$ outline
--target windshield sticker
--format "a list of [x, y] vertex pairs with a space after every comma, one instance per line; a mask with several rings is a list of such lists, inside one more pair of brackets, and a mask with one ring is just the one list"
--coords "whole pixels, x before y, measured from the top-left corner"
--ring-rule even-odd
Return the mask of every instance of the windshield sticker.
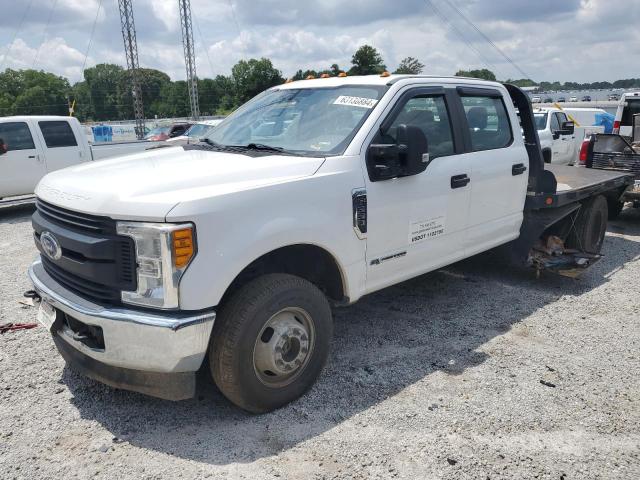
[[370, 109], [374, 107], [378, 100], [364, 97], [346, 96], [340, 96], [332, 103], [340, 105], [344, 105], [360, 107]]
[[410, 223], [409, 236], [408, 235], [409, 244], [413, 244], [428, 240], [443, 235], [445, 232], [445, 216], [440, 216], [433, 219]]

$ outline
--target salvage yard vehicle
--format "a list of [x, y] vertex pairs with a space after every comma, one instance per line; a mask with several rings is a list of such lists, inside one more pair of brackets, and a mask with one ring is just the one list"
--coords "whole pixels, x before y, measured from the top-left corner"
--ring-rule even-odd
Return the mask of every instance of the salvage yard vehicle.
[[37, 209], [33, 216], [34, 238], [41, 255], [28, 270], [35, 290], [28, 294], [41, 300], [38, 318], [48, 328], [61, 355], [72, 368], [105, 384], [173, 400], [194, 396], [196, 374], [206, 357], [214, 381], [228, 400], [251, 412], [268, 412], [301, 396], [316, 381], [328, 356], [332, 333], [332, 306], [347, 306], [368, 294], [501, 245], [522, 265], [573, 276], [599, 259], [607, 222], [606, 194], [623, 191], [634, 181], [629, 174], [544, 164], [531, 104], [525, 92], [514, 86], [467, 78], [385, 74], [378, 76], [337, 77], [290, 82], [263, 92], [230, 115], [201, 143], [166, 148], [48, 174], [37, 187]]
[[613, 132], [612, 133], [630, 137], [632, 134], [633, 119], [635, 115], [640, 114], [640, 92], [626, 92], [621, 95], [615, 117]]
[[640, 114], [635, 116], [639, 127], [633, 130], [635, 134], [632, 138], [633, 144], [625, 136], [614, 134], [597, 134], [583, 142], [580, 155], [580, 164], [588, 168], [621, 172], [627, 172], [634, 175], [635, 180], [633, 188], [625, 190], [618, 196], [616, 191], [607, 197], [610, 218], [616, 218], [624, 207], [625, 203], [630, 202], [634, 208], [640, 208]]
[[[552, 107], [543, 107], [534, 109], [534, 116], [539, 139], [545, 163], [550, 163], [564, 165], [572, 165], [577, 162], [582, 141], [587, 137], [595, 133], [604, 133], [604, 126], [589, 126], [575, 125], [573, 114], [566, 110]], [[573, 113], [579, 109], [572, 109]]]
[[[0, 198], [32, 194], [37, 184], [43, 176], [56, 170], [94, 160], [99, 160], [141, 151], [148, 147], [151, 143], [134, 141], [130, 142], [105, 143], [94, 145], [90, 145], [83, 129], [76, 118], [60, 116], [11, 116], [0, 118], [0, 145], [4, 146], [0, 151]], [[4, 200], [3, 204], [10, 204], [12, 200]]]

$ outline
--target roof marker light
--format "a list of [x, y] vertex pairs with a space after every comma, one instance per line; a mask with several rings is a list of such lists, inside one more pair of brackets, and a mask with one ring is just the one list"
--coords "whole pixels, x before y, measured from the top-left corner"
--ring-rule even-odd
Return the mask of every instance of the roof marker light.
[[344, 72], [340, 72], [338, 75], [338, 77], [347, 77], [347, 73]]
[[380, 77], [389, 77], [391, 75], [390, 72], [386, 71], [383, 71], [380, 75]]
[[309, 80], [317, 78], [313, 75], [308, 75], [306, 78], [306, 80]]

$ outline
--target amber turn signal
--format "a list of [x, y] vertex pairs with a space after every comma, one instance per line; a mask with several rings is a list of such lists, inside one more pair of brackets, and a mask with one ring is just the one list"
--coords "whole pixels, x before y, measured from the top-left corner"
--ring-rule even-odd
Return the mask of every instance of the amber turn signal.
[[172, 232], [172, 244], [174, 263], [175, 267], [180, 268], [186, 266], [194, 255], [194, 251], [193, 232], [191, 228], [186, 228]]

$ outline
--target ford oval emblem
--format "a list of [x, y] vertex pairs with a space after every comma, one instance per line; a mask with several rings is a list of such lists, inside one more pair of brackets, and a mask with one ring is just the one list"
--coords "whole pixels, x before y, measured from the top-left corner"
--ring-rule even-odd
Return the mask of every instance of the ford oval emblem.
[[43, 231], [40, 237], [40, 242], [42, 246], [43, 251], [49, 258], [53, 260], [57, 260], [61, 258], [62, 254], [62, 250], [58, 241], [52, 233], [48, 231]]

